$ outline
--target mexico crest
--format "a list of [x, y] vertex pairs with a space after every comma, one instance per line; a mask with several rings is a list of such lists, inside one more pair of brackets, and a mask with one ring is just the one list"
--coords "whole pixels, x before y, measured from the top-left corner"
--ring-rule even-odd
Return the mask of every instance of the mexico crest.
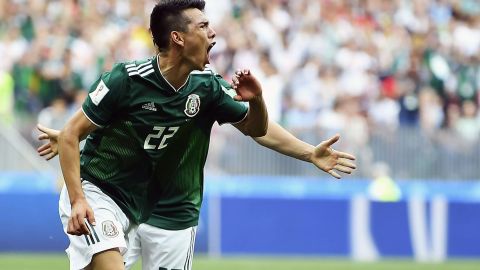
[[102, 231], [105, 236], [112, 238], [118, 236], [119, 232], [115, 225], [112, 221], [108, 220], [102, 222]]
[[185, 105], [185, 111], [184, 109], [185, 114], [189, 117], [193, 117], [194, 116], [199, 112], [200, 108], [200, 98], [198, 95], [194, 94], [190, 94], [188, 97], [188, 98]]

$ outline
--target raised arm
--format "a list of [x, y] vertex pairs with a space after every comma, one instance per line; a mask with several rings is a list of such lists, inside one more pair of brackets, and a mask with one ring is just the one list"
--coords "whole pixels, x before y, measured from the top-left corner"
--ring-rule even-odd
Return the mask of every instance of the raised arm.
[[339, 172], [350, 174], [357, 167], [351, 161], [356, 160], [353, 155], [335, 150], [331, 147], [339, 138], [339, 134], [327, 140], [322, 142], [318, 145], [316, 147], [300, 140], [276, 123], [271, 120], [268, 124], [268, 129], [266, 135], [262, 137], [254, 138], [255, 141], [261, 145], [276, 151], [280, 153], [294, 158], [312, 163], [317, 167], [336, 178], [342, 178], [338, 173]]
[[233, 83], [232, 86], [238, 94], [233, 98], [238, 101], [249, 101], [249, 109], [245, 118], [240, 122], [233, 125], [240, 130], [243, 134], [254, 137], [260, 137], [266, 135], [268, 127], [268, 115], [265, 103], [263, 99], [261, 86], [257, 79], [253, 76], [249, 70], [236, 71], [232, 79]]
[[84, 114], [81, 110], [78, 110], [61, 131], [58, 138], [58, 148], [60, 163], [65, 182], [68, 192], [72, 209], [71, 217], [68, 224], [67, 233], [75, 235], [90, 234], [84, 220], [86, 218], [93, 225], [95, 225], [93, 211], [88, 204], [83, 192], [80, 179], [80, 166], [79, 143], [81, 139], [96, 129], [96, 127]]
[[[268, 127], [267, 134], [262, 137], [257, 137], [253, 139], [261, 145], [285, 155], [304, 161], [312, 163], [317, 167], [337, 178], [341, 176], [334, 170], [349, 174], [357, 167], [351, 161], [355, 160], [355, 157], [349, 154], [332, 149], [331, 145], [337, 141], [339, 137], [335, 136], [328, 140], [323, 142], [316, 147], [300, 140], [276, 123], [270, 120]], [[58, 151], [57, 142], [59, 131], [38, 125], [38, 129], [43, 133], [38, 136], [40, 140], [48, 139], [49, 141], [38, 148], [39, 155], [44, 156], [48, 160], [57, 155]]]

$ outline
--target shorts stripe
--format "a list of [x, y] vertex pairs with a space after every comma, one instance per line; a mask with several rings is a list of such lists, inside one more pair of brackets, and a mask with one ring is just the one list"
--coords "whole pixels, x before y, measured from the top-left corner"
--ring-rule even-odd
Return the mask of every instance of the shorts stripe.
[[88, 246], [90, 246], [90, 242], [87, 236], [88, 235], [84, 235], [86, 241]]
[[87, 223], [89, 226], [91, 231], [93, 231], [93, 233], [97, 242], [100, 242], [100, 240], [97, 234], [95, 229], [91, 224], [87, 222]]
[[190, 270], [191, 260], [193, 256], [193, 248], [195, 236], [195, 232], [194, 228], [192, 228], [191, 233], [191, 238], [190, 245], [189, 249], [187, 253], [187, 257], [185, 262], [184, 265], [184, 270]]
[[[85, 222], [86, 225], [90, 232], [90, 234], [88, 236], [93, 244], [100, 242], [100, 240], [94, 228], [89, 222]], [[85, 235], [85, 237], [87, 240], [87, 244], [90, 245], [90, 243], [88, 241], [87, 235]], [[96, 241], [94, 240], [96, 239]], [[95, 239], [94, 238], [95, 236]]]
[[92, 243], [93, 244], [95, 244], [95, 241], [92, 234], [90, 232], [89, 236]]
[[196, 227], [192, 228], [192, 233], [193, 237], [192, 235], [191, 246], [191, 253], [188, 269], [192, 269], [192, 265], [194, 252], [194, 248], [196, 235]]

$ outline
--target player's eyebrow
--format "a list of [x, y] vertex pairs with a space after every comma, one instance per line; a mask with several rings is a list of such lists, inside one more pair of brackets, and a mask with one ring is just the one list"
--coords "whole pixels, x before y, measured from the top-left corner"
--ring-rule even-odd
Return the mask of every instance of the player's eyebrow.
[[201, 21], [196, 25], [201, 26], [208, 26], [209, 25], [209, 21], [205, 19]]

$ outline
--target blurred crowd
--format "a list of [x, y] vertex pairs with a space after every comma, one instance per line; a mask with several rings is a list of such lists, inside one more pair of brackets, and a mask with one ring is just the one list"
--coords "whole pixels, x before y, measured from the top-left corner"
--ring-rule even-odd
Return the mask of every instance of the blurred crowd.
[[[375, 160], [370, 146], [371, 139], [387, 141], [401, 130], [413, 129], [430, 143], [449, 152], [478, 150], [480, 130], [480, 0], [207, 0], [207, 13], [217, 34], [217, 43], [211, 55], [214, 68], [228, 80], [237, 68], [250, 68], [261, 79], [270, 116], [303, 139], [313, 143], [334, 133], [342, 133], [343, 149], [361, 156], [367, 163]], [[115, 62], [149, 57], [155, 53], [148, 30], [149, 16], [155, 0], [8, 0], [0, 3], [0, 118], [17, 123], [32, 123], [37, 121], [58, 129], [84, 99], [90, 84]]]

